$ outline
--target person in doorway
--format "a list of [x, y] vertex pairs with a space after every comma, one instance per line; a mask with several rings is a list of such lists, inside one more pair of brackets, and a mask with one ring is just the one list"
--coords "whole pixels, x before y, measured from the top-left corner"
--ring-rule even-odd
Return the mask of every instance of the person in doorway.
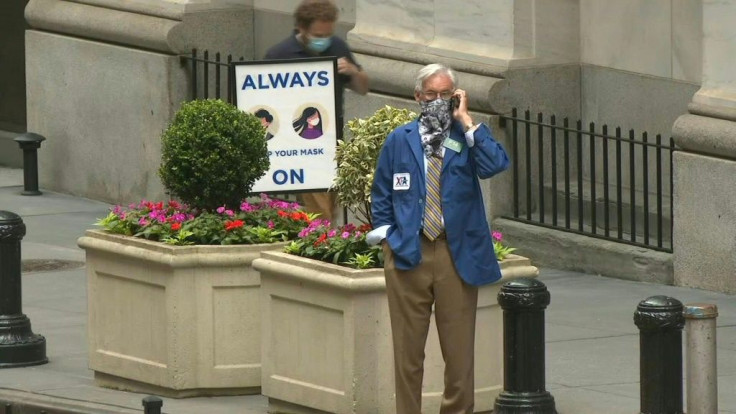
[[420, 414], [425, 344], [433, 306], [445, 368], [445, 384], [440, 413], [472, 413], [474, 405], [474, 345], [478, 286], [500, 280], [501, 273], [494, 251], [479, 182], [503, 171], [510, 165], [506, 152], [494, 139], [488, 126], [474, 121], [468, 111], [468, 94], [457, 87], [456, 74], [450, 69], [437, 63], [422, 67], [416, 79], [415, 98], [421, 107], [421, 115], [417, 120], [397, 128], [389, 134], [380, 152], [372, 187], [372, 218], [375, 228], [367, 236], [369, 243], [383, 243], [386, 286], [394, 347], [397, 414]]
[[[302, 0], [294, 11], [295, 28], [291, 35], [282, 41], [268, 49], [263, 59], [292, 59], [325, 56], [337, 57], [338, 85], [337, 113], [338, 139], [342, 139], [342, 128], [344, 124], [343, 91], [346, 87], [364, 96], [369, 90], [369, 78], [358, 63], [344, 40], [334, 35], [339, 10], [332, 0]], [[321, 218], [332, 221], [335, 215], [336, 205], [336, 198], [333, 192], [299, 194], [299, 198], [307, 211], [319, 213]]]

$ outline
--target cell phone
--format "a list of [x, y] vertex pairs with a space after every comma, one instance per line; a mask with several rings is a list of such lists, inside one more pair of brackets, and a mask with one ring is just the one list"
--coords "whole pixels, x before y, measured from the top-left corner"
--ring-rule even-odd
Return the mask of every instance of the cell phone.
[[459, 107], [460, 103], [460, 97], [458, 96], [454, 96], [451, 98], [451, 102], [450, 111], [454, 113], [454, 109]]

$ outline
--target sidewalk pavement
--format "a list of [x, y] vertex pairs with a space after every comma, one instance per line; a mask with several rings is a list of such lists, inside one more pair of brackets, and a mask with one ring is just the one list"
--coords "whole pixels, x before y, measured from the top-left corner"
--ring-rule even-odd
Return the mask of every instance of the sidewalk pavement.
[[[717, 304], [719, 311], [717, 336], [718, 353], [719, 413], [736, 413], [736, 297], [707, 291], [627, 281], [567, 271], [541, 269], [540, 278], [551, 292], [551, 303], [546, 312], [546, 369], [547, 389], [554, 396], [559, 414], [630, 414], [639, 412], [639, 348], [638, 331], [633, 322], [633, 313], [641, 300], [654, 295], [668, 295], [687, 303], [701, 302]], [[77, 262], [80, 267], [49, 271], [32, 271], [23, 274], [23, 311], [31, 319], [33, 331], [46, 337], [49, 363], [41, 366], [0, 370], [0, 400], [8, 396], [88, 408], [92, 412], [127, 413], [142, 412], [141, 400], [145, 395], [101, 388], [94, 385], [93, 374], [88, 368], [86, 333], [87, 310], [84, 253], [75, 242], [95, 220], [106, 215], [110, 205], [100, 202], [46, 191], [40, 196], [22, 196], [22, 170], [0, 168], [0, 209], [21, 215], [28, 229], [22, 243], [22, 259], [56, 259]], [[202, 414], [267, 413], [267, 397], [245, 396], [177, 399], [164, 398], [163, 412], [173, 414]]]

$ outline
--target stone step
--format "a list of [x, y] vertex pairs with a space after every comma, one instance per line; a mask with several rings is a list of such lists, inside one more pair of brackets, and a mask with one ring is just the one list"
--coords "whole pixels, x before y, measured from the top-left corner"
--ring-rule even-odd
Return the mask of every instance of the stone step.
[[504, 241], [507, 245], [517, 248], [516, 252], [531, 259], [534, 266], [577, 271], [630, 280], [669, 285], [673, 284], [673, 275], [672, 254], [642, 247], [541, 227], [503, 218], [496, 218], [492, 224], [492, 228], [503, 233]]
[[21, 186], [23, 185], [23, 170], [20, 168], [11, 168], [0, 166], [0, 187]]
[[[649, 192], [649, 202], [646, 215], [644, 207], [644, 193], [637, 189], [634, 193], [634, 233], [640, 241], [645, 235], [645, 220], [647, 225], [649, 237], [654, 239], [658, 238], [660, 224], [662, 240], [670, 240], [672, 224], [670, 207], [671, 199], [670, 195], [663, 195], [661, 205], [661, 218], [657, 209], [657, 203], [654, 193]], [[558, 224], [564, 227], [566, 222], [565, 195], [565, 185], [563, 180], [557, 183], [556, 193], [550, 182], [543, 187], [544, 201], [545, 223], [552, 223], [553, 204], [552, 200], [556, 195]], [[606, 204], [604, 196], [604, 187], [602, 183], [596, 183], [595, 189], [596, 194], [595, 203], [596, 216], [595, 225], [597, 233], [603, 234], [606, 226], [604, 208]], [[622, 233], [631, 235], [632, 211], [630, 188], [623, 188], [621, 200], [621, 215]], [[590, 180], [583, 180], [582, 215], [584, 228], [591, 229], [593, 203], [590, 192]], [[618, 207], [616, 201], [616, 188], [609, 185], [608, 214], [608, 229], [611, 234], [618, 234]], [[570, 224], [572, 228], [578, 228], [579, 219], [581, 215], [579, 209], [579, 198], [577, 180], [570, 182], [570, 194], [569, 198], [570, 214]], [[538, 199], [539, 187], [532, 190], [532, 219], [536, 221], [540, 219]], [[521, 201], [520, 218], [526, 218], [526, 204]], [[663, 184], [669, 192], [669, 181]], [[524, 194], [520, 194], [520, 200], [524, 200]]]
[[22, 168], [22, 158], [23, 154], [18, 144], [13, 140], [22, 133], [8, 131], [0, 129], [0, 167]]

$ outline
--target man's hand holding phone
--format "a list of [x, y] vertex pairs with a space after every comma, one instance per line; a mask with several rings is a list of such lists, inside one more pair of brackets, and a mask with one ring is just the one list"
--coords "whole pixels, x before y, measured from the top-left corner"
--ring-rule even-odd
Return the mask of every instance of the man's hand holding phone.
[[467, 95], [465, 91], [461, 89], [456, 89], [452, 97], [452, 114], [454, 119], [462, 123], [466, 131], [474, 125], [472, 118], [468, 113], [467, 100]]

